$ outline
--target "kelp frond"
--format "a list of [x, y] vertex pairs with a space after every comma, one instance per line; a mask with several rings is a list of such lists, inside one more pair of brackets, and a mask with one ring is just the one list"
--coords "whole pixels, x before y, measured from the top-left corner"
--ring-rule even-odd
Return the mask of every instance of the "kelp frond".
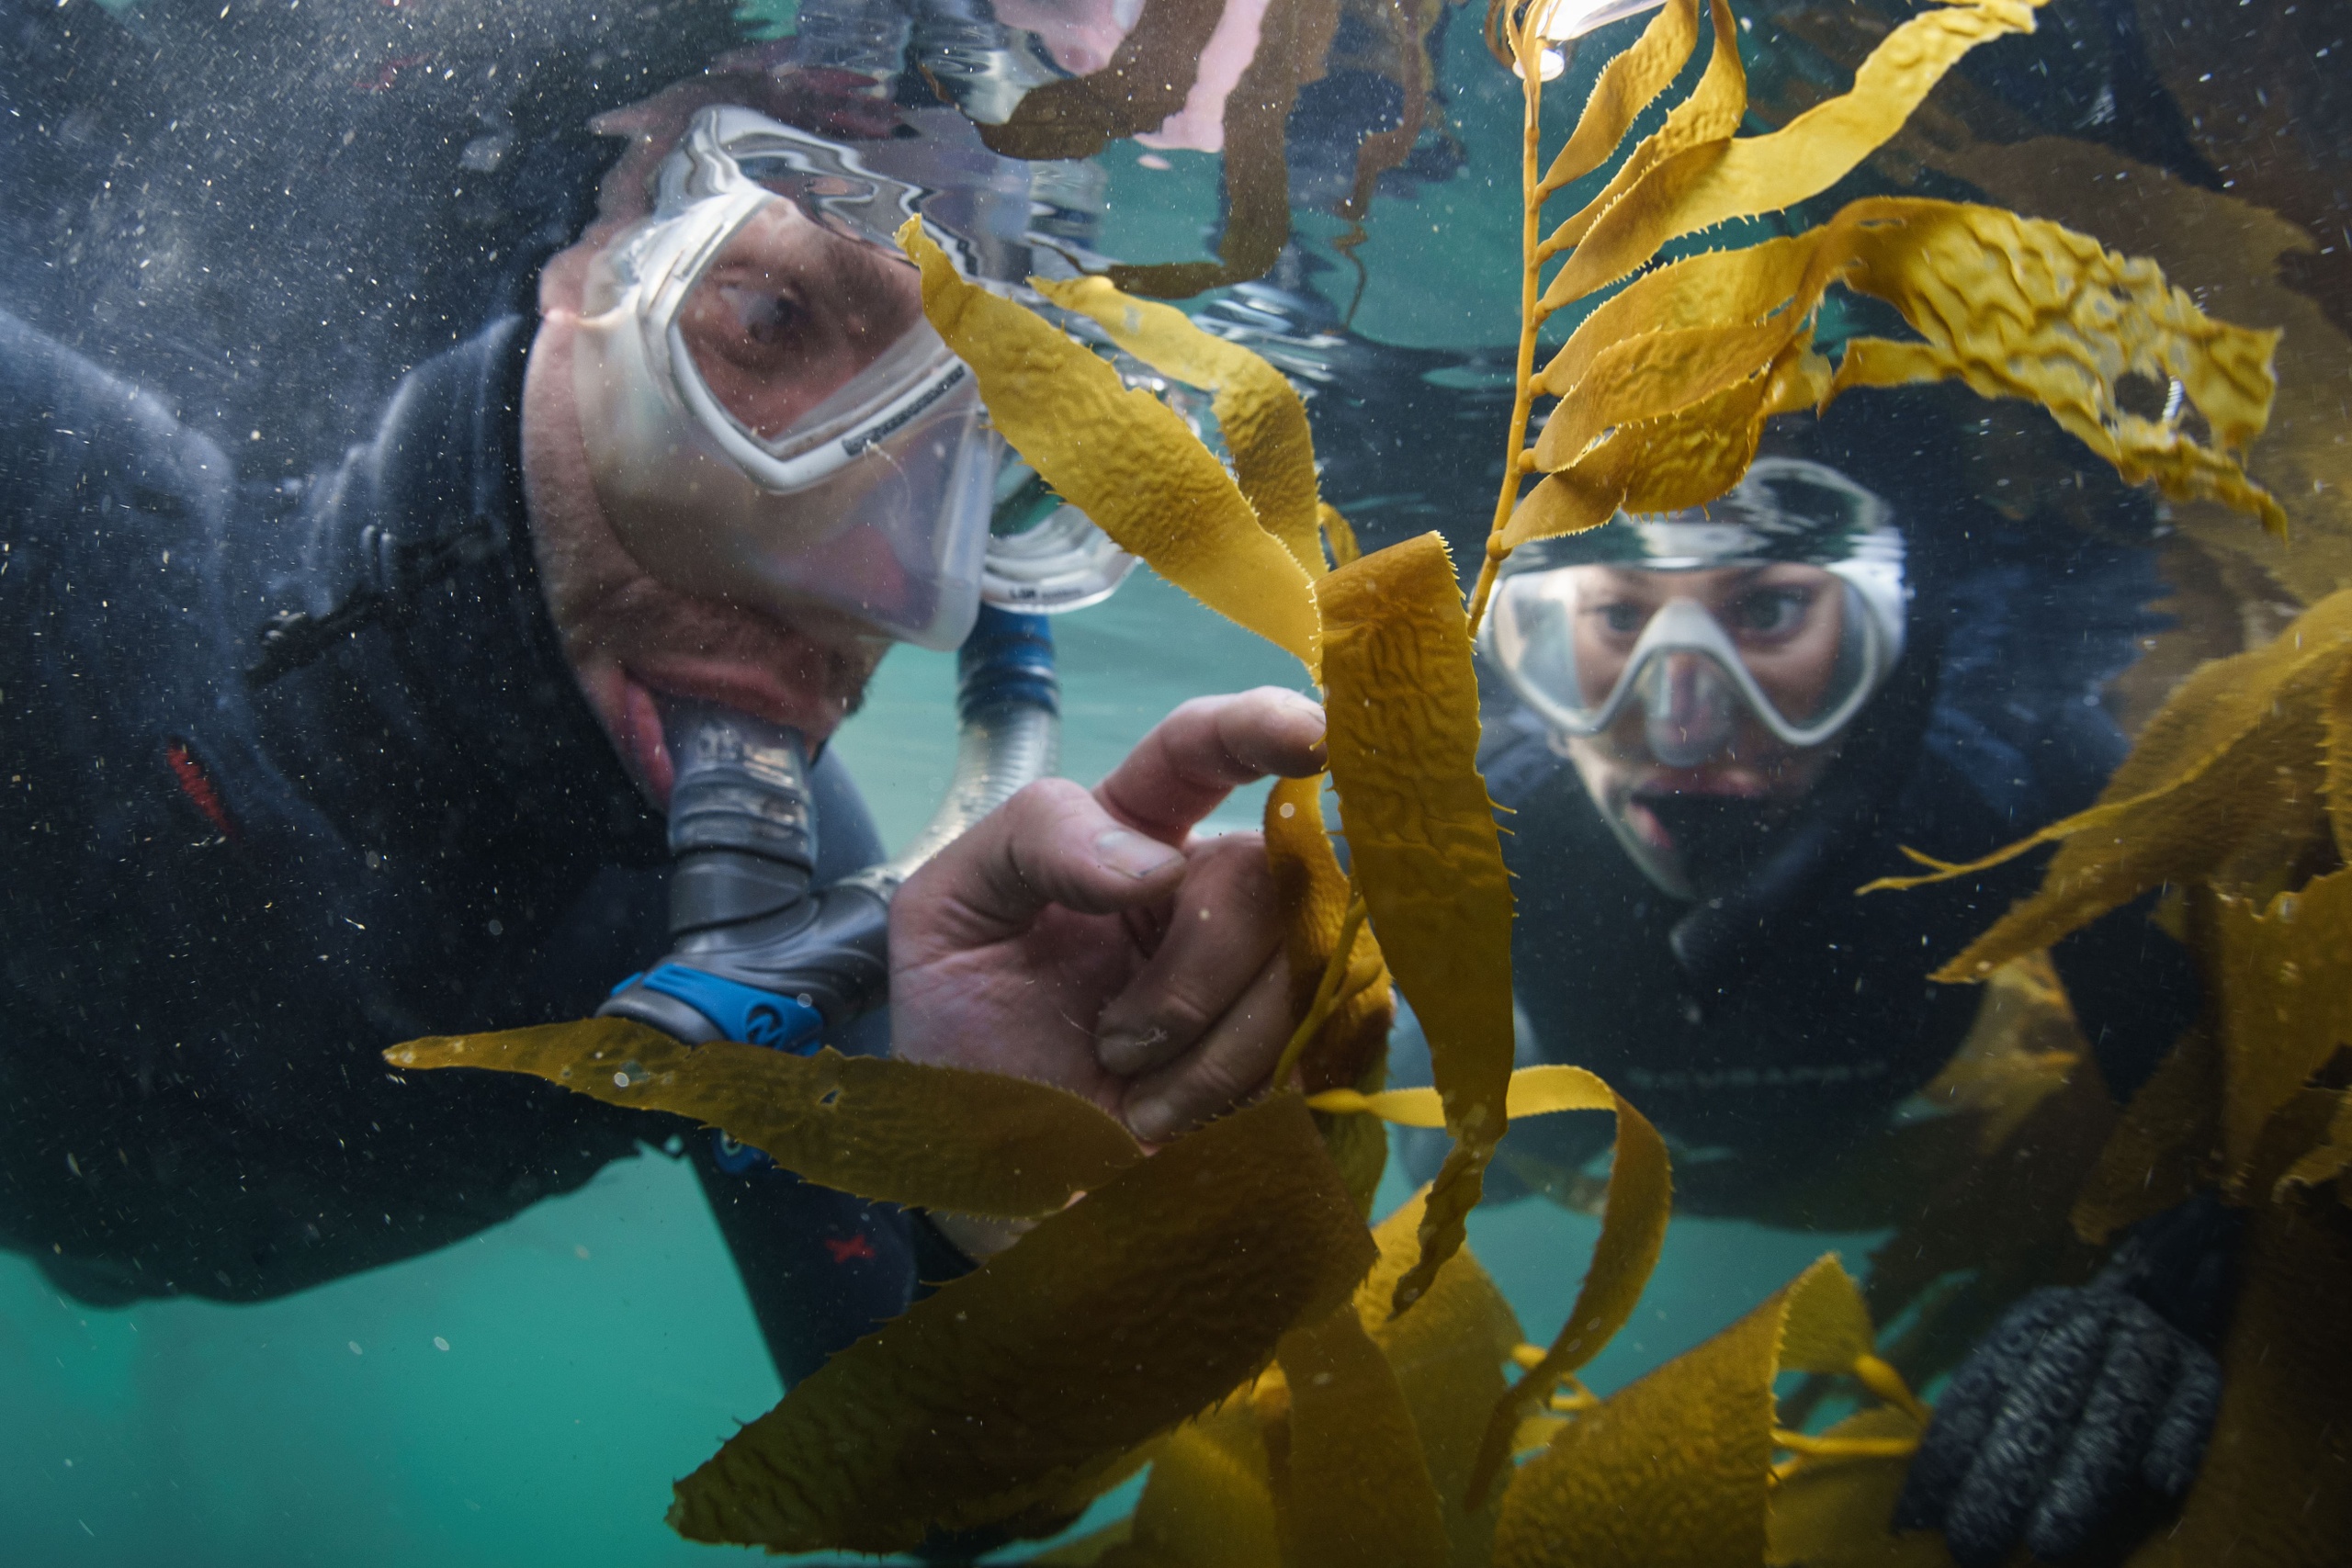
[[[1826, 405], [1846, 389], [1955, 378], [1983, 395], [2035, 400], [2132, 482], [2152, 481], [2174, 499], [2218, 499], [2283, 532], [2285, 515], [2233, 456], [2263, 430], [2276, 388], [2269, 365], [2278, 336], [2211, 321], [2150, 262], [2123, 257], [2063, 227], [1982, 206], [1917, 199], [1860, 200], [1806, 233], [1656, 266], [1594, 310], [1539, 372], [1537, 339], [1548, 319], [1651, 265], [1660, 246], [1732, 220], [1780, 211], [1833, 186], [1896, 130], [1954, 63], [1978, 43], [2032, 28], [2037, 0], [1970, 0], [1923, 13], [1894, 29], [1860, 66], [1851, 88], [1766, 135], [1737, 137], [1747, 95], [1728, 0], [1710, 0], [1713, 52], [1699, 83], [1623, 160], [1599, 193], [1546, 233], [1546, 201], [1600, 168], [1696, 50], [1698, 0], [1670, 0], [1636, 43], [1604, 68], [1575, 130], [1547, 168], [1541, 166], [1542, 48], [1551, 6], [1539, 0], [1508, 26], [1510, 44], [1524, 79], [1521, 322], [1507, 466], [1470, 614], [1480, 619], [1498, 565], [1521, 543], [1600, 525], [1616, 513], [1691, 508], [1722, 495], [1746, 472], [1766, 419]], [[1833, 282], [1887, 301], [1918, 334], [1917, 340], [1854, 339], [1834, 365], [1812, 347], [1815, 313]], [[2119, 389], [2133, 375], [2167, 382], [2181, 393], [2157, 420], [2126, 411]], [[1532, 447], [1527, 442], [1538, 399], [1558, 399]], [[2200, 441], [2183, 417], [2192, 409], [2210, 436]]]

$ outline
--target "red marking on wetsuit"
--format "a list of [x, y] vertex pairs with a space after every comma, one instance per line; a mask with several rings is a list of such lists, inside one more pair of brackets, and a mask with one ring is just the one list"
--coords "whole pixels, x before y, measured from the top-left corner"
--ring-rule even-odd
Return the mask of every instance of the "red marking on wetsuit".
[[869, 1239], [861, 1234], [846, 1239], [824, 1237], [824, 1244], [837, 1265], [844, 1264], [853, 1259], [875, 1259], [878, 1255]]
[[164, 756], [181, 790], [224, 838], [233, 840], [240, 837], [238, 827], [228, 813], [219, 793], [203, 764], [195, 756], [185, 740], [175, 737], [167, 739]]

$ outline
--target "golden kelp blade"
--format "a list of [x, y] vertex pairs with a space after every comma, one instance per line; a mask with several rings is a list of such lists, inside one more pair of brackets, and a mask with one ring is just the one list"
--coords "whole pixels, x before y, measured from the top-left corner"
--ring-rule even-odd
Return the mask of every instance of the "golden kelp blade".
[[[1828, 285], [1836, 281], [1893, 303], [1927, 340], [1916, 344], [1856, 339], [1828, 391], [1951, 377], [1984, 395], [2035, 400], [2133, 482], [2154, 478], [2175, 499], [2217, 498], [2283, 527], [2278, 506], [2227, 454], [2261, 433], [2277, 385], [2269, 366], [2278, 335], [2213, 321], [2150, 263], [2125, 258], [2065, 228], [1988, 208], [1906, 197], [1855, 201], [1820, 228], [1741, 250], [1688, 257], [1639, 279], [1589, 316], [1543, 371], [1537, 388], [1566, 399], [1534, 446], [1537, 467], [1553, 471], [1575, 462], [1609, 430], [1665, 417], [1754, 377], [1804, 331]], [[2118, 389], [2132, 374], [2176, 380], [2214, 433], [2217, 447], [2203, 446], [2169, 425], [2124, 412]]]
[[2352, 870], [2339, 870], [2261, 906], [2251, 900], [2220, 898], [2205, 950], [2223, 1047], [2222, 1149], [2232, 1172], [2232, 1185], [2256, 1156], [2257, 1140], [2280, 1108], [2325, 1067], [2341, 1044], [2352, 1044]]
[[1388, 965], [1423, 1025], [1454, 1146], [1437, 1178], [1422, 1227], [1422, 1259], [1397, 1285], [1396, 1309], [1408, 1307], [1463, 1239], [1464, 1217], [1477, 1201], [1482, 1169], [1501, 1133], [1513, 1047], [1510, 949], [1512, 904], [1489, 797], [1476, 765], [1478, 701], [1467, 629], [1449, 556], [1436, 534], [1385, 548], [1321, 581], [1329, 756], [1355, 874]]
[[[1709, 0], [1713, 36], [1708, 67], [1691, 94], [1671, 109], [1660, 129], [1637, 145], [1598, 196], [1555, 229], [1535, 254], [1538, 265], [1577, 245], [1595, 224], [1662, 164], [1694, 148], [1719, 144], [1736, 133], [1746, 107], [1746, 77], [1737, 45], [1737, 32], [1727, 0]], [[1545, 309], [1557, 308], [1552, 290], [1545, 293]], [[1673, 27], [1664, 17], [1653, 27]]]
[[1444, 1568], [1449, 1551], [1439, 1500], [1397, 1374], [1365, 1329], [1352, 1304], [1344, 1303], [1323, 1318], [1291, 1330], [1277, 1351], [1289, 1393], [1282, 1476], [1275, 1492], [1288, 1568]]
[[[2149, 260], [2125, 258], [2061, 226], [1981, 206], [1888, 199], [1852, 204], [1858, 266], [1845, 281], [1895, 306], [1926, 340], [1913, 344], [1862, 338], [1849, 344], [1837, 389], [1957, 378], [1983, 396], [2038, 400], [2067, 430], [2109, 461], [2128, 483], [2152, 480], [2175, 500], [2213, 499], [2260, 517], [2275, 534], [2286, 530], [2285, 513], [2228, 455], [2261, 434], [2278, 388], [2271, 364], [2279, 335], [2211, 321]], [[2132, 373], [2176, 381], [2213, 431], [2211, 448], [2184, 435], [2174, 423], [2130, 413], [2121, 407], [2117, 387]]]
[[[1594, 1074], [1573, 1066], [1547, 1065], [1512, 1072], [1505, 1099], [1511, 1120], [1567, 1111], [1610, 1111], [1618, 1116], [1618, 1134], [1600, 1236], [1586, 1280], [1556, 1340], [1536, 1366], [1491, 1407], [1468, 1478], [1466, 1497], [1482, 1504], [1510, 1455], [1521, 1423], [1538, 1409], [1555, 1383], [1591, 1360], [1629, 1318], [1657, 1260], [1671, 1206], [1671, 1161], [1655, 1128]], [[1311, 1097], [1310, 1106], [1329, 1111], [1365, 1113], [1408, 1126], [1440, 1126], [1442, 1114], [1434, 1089], [1412, 1089], [1367, 1095], [1337, 1089]], [[1822, 1286], [1822, 1300], [1806, 1306], [1807, 1319], [1844, 1332], [1850, 1342], [1853, 1313], [1838, 1317], [1834, 1290]], [[1852, 1303], [1862, 1323], [1861, 1350], [1869, 1349], [1867, 1316], [1856, 1296]], [[1389, 1255], [1385, 1235], [1394, 1220], [1383, 1226], [1385, 1267]], [[1853, 1358], [1849, 1355], [1832, 1370], [1846, 1371]]]
[[1354, 531], [1344, 516], [1328, 503], [1318, 502], [1317, 508], [1323, 540], [1330, 563], [1335, 566], [1347, 566], [1360, 558], [1362, 552]]
[[1102, 1559], [1103, 1568], [1283, 1568], [1282, 1547], [1269, 1478], [1269, 1458], [1247, 1384], [1235, 1396], [1163, 1438], [1132, 1520], [1128, 1549]]
[[1468, 1503], [1470, 1479], [1489, 1416], [1506, 1390], [1502, 1365], [1523, 1336], [1509, 1303], [1465, 1246], [1448, 1259], [1413, 1311], [1397, 1316], [1389, 1310], [1396, 1284], [1417, 1258], [1425, 1193], [1418, 1193], [1375, 1229], [1379, 1260], [1356, 1290], [1355, 1307], [1360, 1319], [1394, 1368], [1442, 1505], [1450, 1568], [1486, 1568], [1500, 1498], [1473, 1507]]
[[1656, 1266], [1671, 1207], [1671, 1165], [1663, 1141], [1648, 1122], [1598, 1077], [1578, 1068], [1529, 1070], [1546, 1073], [1544, 1110], [1613, 1110], [1617, 1134], [1600, 1235], [1578, 1294], [1552, 1346], [1494, 1407], [1471, 1481], [1471, 1498], [1484, 1501], [1509, 1463], [1520, 1423], [1538, 1411], [1556, 1383], [1590, 1361], [1628, 1321]]
[[1917, 16], [1892, 33], [1862, 64], [1849, 93], [1815, 107], [1775, 133], [1749, 138], [1723, 137], [1700, 142], [1662, 158], [1597, 218], [1542, 297], [1544, 310], [1555, 310], [1638, 269], [1667, 242], [1731, 220], [1781, 210], [1821, 193], [1841, 179], [1898, 129], [1951, 66], [1973, 47], [2007, 33], [2032, 31], [2035, 0], [1969, 0]]
[[[1351, 889], [1323, 826], [1320, 799], [1324, 779], [1317, 777], [1275, 780], [1262, 815], [1266, 852], [1283, 920], [1284, 949], [1292, 981], [1291, 1017], [1305, 1028], [1345, 926]], [[1347, 965], [1323, 1024], [1297, 1058], [1300, 1080], [1310, 1092], [1336, 1086], [1376, 1085], [1385, 1075], [1386, 1042], [1394, 1016], [1394, 995], [1385, 960], [1369, 928], [1359, 919]], [[1350, 1118], [1322, 1120], [1327, 1144], [1363, 1211], [1368, 1212], [1387, 1156], [1387, 1137], [1378, 1125]]]
[[1816, 405], [1830, 385], [1827, 363], [1812, 352], [1809, 330], [1789, 343], [1762, 372], [1662, 419], [1618, 429], [1568, 467], [1551, 474], [1516, 505], [1498, 540], [1502, 555], [1531, 540], [1573, 533], [1605, 523], [1620, 508], [1634, 512], [1657, 512], [1703, 505], [1735, 486], [1753, 458], [1764, 423], [1772, 416]]
[[1537, 190], [1538, 200], [1597, 169], [1614, 151], [1640, 114], [1679, 75], [1696, 44], [1697, 0], [1668, 0], [1633, 46], [1611, 59], [1595, 82], [1570, 138], [1555, 156]]
[[1563, 1544], [1573, 1542], [1577, 1568], [1717, 1568], [1762, 1562], [1774, 1409], [1770, 1387], [1787, 1295], [1783, 1291], [1710, 1341], [1656, 1370], [1565, 1427], [1544, 1452], [1520, 1469], [1506, 1492], [1495, 1545], [1495, 1568], [1555, 1568]]
[[1837, 1340], [1839, 1332], [1812, 1318], [1843, 1319], [1854, 1290], [1820, 1277], [1842, 1271], [1834, 1257], [1825, 1257], [1740, 1322], [1576, 1417], [1511, 1480], [1496, 1539], [1495, 1568], [1550, 1568], [1568, 1542], [1578, 1568], [1720, 1568], [1764, 1562], [1775, 1413], [1772, 1387], [1785, 1337], [1817, 1347]]
[[1875, 1334], [1861, 1292], [1832, 1254], [1811, 1266], [1789, 1289], [1789, 1303], [1778, 1355], [1779, 1370], [1840, 1375], [1850, 1372], [1860, 1360], [1875, 1353]]
[[2306, 1150], [2274, 1185], [2271, 1201], [2282, 1204], [2293, 1201], [2294, 1190], [2316, 1187], [2337, 1181], [2339, 1196], [2347, 1204], [2352, 1204], [2352, 1187], [2339, 1180], [2352, 1167], [2352, 1093], [2335, 1091], [2335, 1106], [2324, 1141]]
[[1215, 413], [1233, 461], [1236, 480], [1263, 526], [1288, 548], [1310, 579], [1327, 570], [1319, 536], [1318, 499], [1311, 433], [1303, 405], [1287, 379], [1271, 363], [1245, 348], [1208, 334], [1173, 307], [1130, 299], [1101, 276], [1065, 281], [1037, 280], [1035, 286], [1051, 302], [1095, 321], [1119, 346], [1170, 377], [1213, 391]]
[[1299, 1099], [1283, 1094], [1182, 1137], [1038, 1225], [1013, 1247], [834, 1357], [679, 1485], [671, 1522], [689, 1539], [763, 1545], [780, 1551], [909, 1550], [932, 1530], [965, 1529], [1014, 1517], [1109, 1471], [1122, 1454], [1194, 1415], [1265, 1362], [1283, 1332], [1346, 1301], [1374, 1251]]
[[2325, 772], [2321, 784], [2327, 800], [2337, 858], [2352, 863], [2352, 660], [2348, 660], [2324, 705], [2323, 727]]
[[1052, 1213], [1076, 1192], [1101, 1187], [1142, 1157], [1126, 1130], [1078, 1095], [1020, 1078], [881, 1058], [844, 1056], [828, 1047], [808, 1057], [728, 1041], [690, 1047], [642, 1024], [621, 1019], [596, 1019], [485, 1034], [425, 1039], [391, 1048], [384, 1058], [403, 1069], [471, 1067], [533, 1075], [609, 1104], [689, 1116], [763, 1152], [808, 1180], [871, 1199], [1012, 1219]]
[[[1506, 1093], [1507, 1114], [1510, 1120], [1566, 1111], [1614, 1111], [1617, 1100], [1604, 1081], [1585, 1068], [1555, 1064], [1516, 1069], [1510, 1074]], [[1400, 1125], [1429, 1129], [1443, 1126], [1443, 1107], [1434, 1088], [1409, 1088], [1366, 1094], [1342, 1089], [1318, 1092], [1308, 1098], [1312, 1109], [1331, 1113], [1365, 1114]]]
[[2041, 949], [2154, 886], [2232, 880], [2232, 868], [2292, 864], [2306, 845], [2329, 833], [2323, 795], [2324, 702], [2352, 661], [2352, 589], [2320, 601], [2265, 648], [2204, 665], [2183, 682], [2147, 727], [2092, 807], [1978, 861], [1956, 865], [1914, 855], [1933, 869], [1925, 876], [1881, 879], [1864, 890], [1905, 887], [1987, 870], [2041, 843], [2059, 843], [2040, 889], [1935, 974], [1940, 981], [1975, 981], [2007, 960]]
[[1030, 310], [960, 279], [943, 253], [910, 220], [899, 240], [922, 266], [924, 309], [934, 329], [973, 371], [996, 427], [1056, 491], [1081, 509], [1115, 541], [1204, 603], [1316, 667], [1317, 616], [1312, 589], [1298, 561], [1261, 526], [1235, 482], [1174, 413], [1145, 391], [1125, 389], [1114, 369]]
[[2131, 1100], [2075, 1198], [2070, 1219], [2076, 1235], [2092, 1245], [2102, 1245], [2120, 1230], [2169, 1209], [2211, 1184], [2220, 1172], [2221, 1117], [2223, 1091], [2221, 1049], [2213, 1030], [2202, 1020], [2188, 1030]]
[[[1782, 1474], [1772, 1494], [1768, 1520], [1767, 1563], [1778, 1568], [1949, 1568], [1952, 1562], [1939, 1532], [1922, 1531], [1891, 1535], [1888, 1524], [1909, 1467], [1909, 1456], [1803, 1458]], [[1924, 1430], [1919, 1421], [1903, 1409], [1886, 1406], [1865, 1410], [1837, 1423], [1821, 1435], [1828, 1442], [1915, 1443]]]

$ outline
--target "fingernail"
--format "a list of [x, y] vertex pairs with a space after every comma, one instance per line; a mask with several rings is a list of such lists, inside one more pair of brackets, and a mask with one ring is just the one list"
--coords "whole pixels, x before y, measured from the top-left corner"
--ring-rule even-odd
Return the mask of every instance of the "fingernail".
[[1093, 840], [1099, 863], [1111, 870], [1139, 879], [1151, 875], [1182, 858], [1180, 852], [1144, 835], [1123, 829], [1107, 829]]
[[1169, 1102], [1155, 1097], [1132, 1103], [1126, 1107], [1126, 1120], [1130, 1131], [1138, 1140], [1148, 1143], [1164, 1142], [1180, 1130], [1177, 1117]]
[[1300, 716], [1311, 721], [1318, 732], [1327, 727], [1326, 710], [1321, 704], [1300, 693], [1286, 691], [1283, 694], [1286, 700], [1284, 705]]
[[1140, 1032], [1123, 1030], [1107, 1032], [1098, 1040], [1097, 1059], [1105, 1070], [1117, 1075], [1131, 1075], [1142, 1068], [1169, 1037], [1166, 1029], [1155, 1028]]

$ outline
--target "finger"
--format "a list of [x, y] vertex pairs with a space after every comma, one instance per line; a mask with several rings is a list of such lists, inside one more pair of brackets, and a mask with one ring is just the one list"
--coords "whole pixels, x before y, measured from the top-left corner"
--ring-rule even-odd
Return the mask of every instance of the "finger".
[[2222, 1381], [2216, 1359], [2202, 1347], [2183, 1340], [2173, 1390], [2143, 1461], [2142, 1473], [2148, 1485], [2166, 1498], [2177, 1500], [2188, 1493], [2201, 1463], [2217, 1415]]
[[2009, 1383], [2022, 1371], [2048, 1329], [2070, 1310], [2075, 1292], [2050, 1287], [2027, 1296], [2007, 1313], [1993, 1332], [1971, 1352], [1937, 1403], [1919, 1450], [1908, 1471], [1891, 1521], [1897, 1530], [1941, 1529], [1953, 1498], [1995, 1424]]
[[1265, 686], [1238, 694], [1192, 699], [1164, 718], [1095, 789], [1103, 807], [1128, 825], [1170, 843], [1178, 842], [1237, 787], [1272, 774], [1303, 778], [1321, 771], [1327, 762], [1322, 706], [1299, 693]]
[[1258, 975], [1283, 941], [1277, 897], [1260, 835], [1247, 832], [1210, 840], [1189, 852], [1185, 873], [1159, 944], [1138, 974], [1102, 1010], [1097, 1024], [1097, 1056], [1105, 1069], [1120, 1077], [1135, 1077], [1173, 1060], [1195, 1045]]
[[1263, 1086], [1278, 1060], [1289, 1032], [1289, 973], [1287, 961], [1278, 951], [1190, 1054], [1137, 1081], [1128, 1089], [1123, 1112], [1131, 1131], [1145, 1143], [1159, 1143], [1235, 1107]]
[[[893, 945], [903, 936], [920, 949], [977, 947], [1024, 931], [1047, 905], [1059, 905], [1082, 913], [1113, 913], [1170, 894], [1182, 878], [1183, 853], [1114, 820], [1088, 791], [1069, 780], [1046, 778], [1029, 784], [937, 854], [910, 879], [894, 900]], [[903, 959], [921, 956], [900, 950]]]
[[1947, 1548], [1962, 1568], [1990, 1568], [2006, 1558], [2017, 1541], [2057, 1458], [2070, 1441], [2094, 1376], [2102, 1360], [2112, 1319], [2104, 1303], [2076, 1292], [2077, 1309], [2046, 1335], [2003, 1399], [1999, 1416], [1951, 1503], [1944, 1526]]
[[2026, 1526], [2026, 1543], [2036, 1557], [2052, 1562], [2074, 1555], [2124, 1501], [2149, 1436], [2155, 1427], [2173, 1384], [2178, 1341], [2173, 1332], [2143, 1307], [2117, 1324], [2072, 1439]]

